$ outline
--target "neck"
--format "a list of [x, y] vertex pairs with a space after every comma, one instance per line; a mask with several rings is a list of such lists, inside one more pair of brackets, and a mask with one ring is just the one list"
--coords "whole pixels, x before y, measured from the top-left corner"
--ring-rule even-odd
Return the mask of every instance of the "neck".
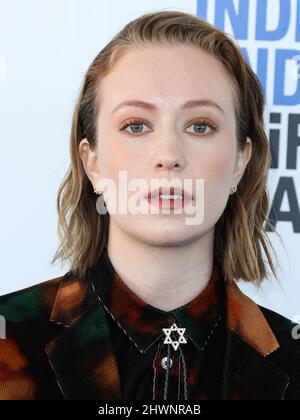
[[169, 311], [188, 303], [196, 297], [207, 285], [211, 276], [213, 265], [213, 230], [208, 232], [196, 241], [176, 246], [159, 246], [139, 241], [118, 228], [114, 223], [110, 222], [107, 252], [115, 270], [127, 287], [147, 303], [161, 310]]

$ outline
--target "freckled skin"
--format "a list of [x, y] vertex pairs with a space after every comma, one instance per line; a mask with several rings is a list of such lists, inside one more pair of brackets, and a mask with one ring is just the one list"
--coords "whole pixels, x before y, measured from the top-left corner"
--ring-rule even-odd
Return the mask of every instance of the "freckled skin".
[[[226, 207], [231, 184], [237, 185], [251, 156], [251, 141], [236, 165], [237, 149], [233, 95], [231, 80], [221, 62], [204, 51], [192, 46], [169, 46], [155, 45], [137, 49], [133, 48], [126, 52], [102, 81], [102, 100], [97, 122], [97, 148], [95, 152], [89, 152], [85, 138], [80, 144], [82, 161], [90, 163], [86, 170], [94, 186], [99, 179], [112, 178], [118, 186], [119, 170], [126, 170], [128, 182], [133, 179], [144, 179], [149, 189], [153, 178], [175, 180], [192, 179], [193, 193], [195, 193], [195, 179], [204, 179], [204, 218], [202, 223], [190, 226], [185, 223], [186, 214], [177, 215], [129, 214], [111, 214], [108, 247], [110, 257], [125, 282], [138, 294], [150, 303], [165, 309], [187, 303], [204, 288], [210, 276], [212, 267], [214, 227]], [[209, 99], [219, 104], [225, 113], [208, 106], [180, 111], [181, 104], [191, 99]], [[142, 108], [124, 107], [112, 115], [112, 110], [124, 100], [140, 100], [153, 103], [159, 108], [155, 112]], [[139, 133], [127, 128], [121, 131], [122, 125], [132, 119], [143, 119]], [[198, 119], [211, 122], [217, 130], [206, 127], [204, 134], [198, 133], [194, 123]], [[134, 268], [127, 255], [134, 255]], [[134, 193], [128, 191], [128, 198]]]

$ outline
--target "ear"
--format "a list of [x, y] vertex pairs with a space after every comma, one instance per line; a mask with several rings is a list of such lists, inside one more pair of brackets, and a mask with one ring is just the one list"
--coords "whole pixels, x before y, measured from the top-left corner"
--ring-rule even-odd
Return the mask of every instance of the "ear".
[[233, 185], [238, 185], [243, 175], [248, 163], [250, 160], [252, 153], [252, 143], [251, 138], [247, 137], [243, 150], [239, 151], [238, 151], [236, 159], [235, 169], [233, 175], [233, 179], [232, 181]]
[[99, 166], [98, 161], [98, 157], [96, 151], [96, 147], [94, 151], [90, 149], [90, 145], [87, 139], [85, 138], [80, 141], [80, 142], [78, 146], [78, 151], [84, 167], [84, 169], [88, 177], [93, 185], [95, 186], [99, 178], [100, 174]]

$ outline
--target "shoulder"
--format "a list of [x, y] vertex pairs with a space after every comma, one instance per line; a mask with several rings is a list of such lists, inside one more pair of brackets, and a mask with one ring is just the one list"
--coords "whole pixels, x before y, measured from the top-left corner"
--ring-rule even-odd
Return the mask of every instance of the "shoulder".
[[0, 296], [0, 315], [8, 322], [16, 323], [21, 322], [26, 322], [36, 320], [37, 318], [49, 316], [60, 282], [64, 277], [64, 275], [49, 279], [32, 286], [4, 295]]
[[259, 305], [258, 305], [264, 315], [277, 338], [279, 342], [280, 341], [284, 340], [286, 344], [294, 345], [300, 349], [300, 325], [294, 322], [288, 318], [274, 311]]
[[60, 282], [64, 276], [60, 276], [0, 297], [0, 400], [7, 399], [46, 399], [59, 398], [60, 394], [54, 377], [52, 373], [44, 349], [45, 345], [60, 331], [50, 321], [51, 310], [55, 299]]
[[259, 306], [270, 326], [280, 345], [279, 349], [275, 351], [268, 356], [269, 361], [273, 363], [283, 371], [289, 375], [290, 383], [286, 395], [286, 399], [293, 400], [300, 400], [300, 325], [291, 321], [291, 320], [271, 310], [261, 306]]

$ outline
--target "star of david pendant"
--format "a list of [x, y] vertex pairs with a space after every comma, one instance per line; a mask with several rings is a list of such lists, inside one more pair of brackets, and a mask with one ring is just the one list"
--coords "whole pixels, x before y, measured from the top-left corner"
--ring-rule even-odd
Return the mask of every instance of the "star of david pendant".
[[[183, 335], [185, 333], [186, 329], [187, 328], [179, 328], [175, 323], [169, 328], [164, 328], [162, 329], [166, 337], [163, 343], [164, 344], [171, 344], [175, 351], [177, 350], [181, 342], [182, 344], [187, 343], [187, 341]], [[172, 340], [171, 335], [172, 332], [177, 332], [179, 337], [178, 340]]]

